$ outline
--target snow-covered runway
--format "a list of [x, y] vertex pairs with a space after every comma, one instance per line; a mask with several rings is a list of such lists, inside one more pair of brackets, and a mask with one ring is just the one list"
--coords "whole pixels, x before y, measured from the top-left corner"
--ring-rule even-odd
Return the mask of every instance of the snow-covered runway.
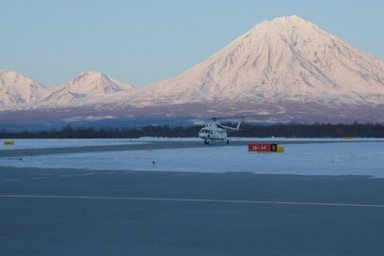
[[[316, 143], [309, 140], [303, 140], [291, 145], [292, 140], [280, 140], [285, 147], [285, 153], [274, 153], [264, 154], [248, 152], [246, 144], [217, 147], [207, 146], [188, 148], [173, 148], [157, 150], [146, 149], [142, 150], [116, 151], [84, 153], [70, 153], [49, 155], [14, 157], [0, 157], [0, 166], [47, 168], [76, 168], [94, 170], [128, 170], [151, 171], [202, 172], [214, 173], [231, 172], [248, 172], [262, 174], [286, 174], [309, 175], [364, 175], [384, 178], [384, 140], [352, 140], [347, 142], [335, 140], [319, 141], [325, 143]], [[61, 140], [60, 145], [65, 146], [109, 145], [125, 143], [144, 143], [143, 140], [78, 140], [77, 144], [72, 140]], [[52, 145], [58, 145], [57, 141], [37, 140], [31, 140], [35, 148], [48, 148]], [[32, 147], [27, 140], [21, 141], [16, 141], [15, 146], [21, 144], [25, 147]], [[145, 143], [151, 143], [148, 138]], [[184, 143], [183, 139], [178, 143]]]

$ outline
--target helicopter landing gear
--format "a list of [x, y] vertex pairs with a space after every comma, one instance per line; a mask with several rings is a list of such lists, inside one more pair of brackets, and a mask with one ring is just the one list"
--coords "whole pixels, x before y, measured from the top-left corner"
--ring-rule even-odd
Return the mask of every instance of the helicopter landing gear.
[[204, 142], [207, 146], [209, 144], [209, 140], [204, 140]]

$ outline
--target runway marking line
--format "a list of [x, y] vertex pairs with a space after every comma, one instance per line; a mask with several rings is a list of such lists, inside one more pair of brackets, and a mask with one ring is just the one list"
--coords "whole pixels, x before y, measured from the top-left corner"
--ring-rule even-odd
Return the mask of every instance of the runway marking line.
[[18, 181], [21, 179], [15, 178], [11, 178], [9, 179], [4, 179], [3, 182], [13, 182]]
[[148, 201], [171, 202], [180, 202], [203, 203], [210, 203], [233, 204], [243, 204], [276, 205], [306, 206], [313, 206], [336, 207], [343, 207], [366, 208], [384, 208], [384, 204], [364, 204], [344, 203], [310, 202], [280, 201], [246, 200], [236, 200], [214, 199], [173, 198], [140, 197], [124, 197], [102, 196], [74, 196], [42, 195], [24, 195], [0, 194], [0, 198], [19, 198], [32, 199], [36, 198], [41, 199], [64, 199], [87, 200], [115, 200], [138, 201]]
[[58, 175], [59, 178], [65, 178], [72, 177], [72, 175]]
[[95, 173], [83, 173], [79, 175], [83, 176], [88, 176], [95, 175]]
[[32, 177], [32, 179], [37, 180], [47, 179], [45, 178], [47, 177], [41, 176], [35, 176], [37, 177]]

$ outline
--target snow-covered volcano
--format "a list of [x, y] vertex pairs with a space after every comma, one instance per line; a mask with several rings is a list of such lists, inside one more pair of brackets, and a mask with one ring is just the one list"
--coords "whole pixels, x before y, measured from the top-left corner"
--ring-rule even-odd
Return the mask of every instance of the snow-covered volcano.
[[326, 32], [315, 25], [297, 16], [290, 16], [262, 22], [205, 61], [193, 67], [177, 77], [149, 86], [143, 90], [145, 97], [139, 99], [135, 103], [158, 104], [178, 104], [196, 102], [245, 102], [254, 104], [275, 103], [285, 108], [287, 103], [313, 103], [321, 105], [336, 106], [347, 104], [359, 105], [364, 104], [375, 105], [384, 103], [384, 62], [353, 48], [338, 38]]
[[60, 87], [49, 95], [42, 104], [46, 106], [70, 106], [74, 104], [86, 105], [87, 104], [95, 104], [100, 103], [109, 98], [128, 91], [136, 89], [132, 86], [119, 81], [104, 74], [96, 72], [84, 72], [81, 73], [68, 83]]
[[0, 110], [2, 109], [17, 108], [24, 105], [29, 104], [33, 104], [41, 100], [49, 94], [50, 90], [28, 78], [24, 76], [13, 71], [5, 70], [0, 70]]

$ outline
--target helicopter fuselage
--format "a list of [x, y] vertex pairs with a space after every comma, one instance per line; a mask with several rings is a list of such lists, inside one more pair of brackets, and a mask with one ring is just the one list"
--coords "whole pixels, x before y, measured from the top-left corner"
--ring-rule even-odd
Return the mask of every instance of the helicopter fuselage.
[[218, 140], [229, 142], [227, 135], [227, 131], [225, 128], [221, 128], [220, 125], [215, 122], [210, 122], [199, 131], [198, 136], [202, 139], [204, 140], [205, 144], [209, 144], [210, 141]]

